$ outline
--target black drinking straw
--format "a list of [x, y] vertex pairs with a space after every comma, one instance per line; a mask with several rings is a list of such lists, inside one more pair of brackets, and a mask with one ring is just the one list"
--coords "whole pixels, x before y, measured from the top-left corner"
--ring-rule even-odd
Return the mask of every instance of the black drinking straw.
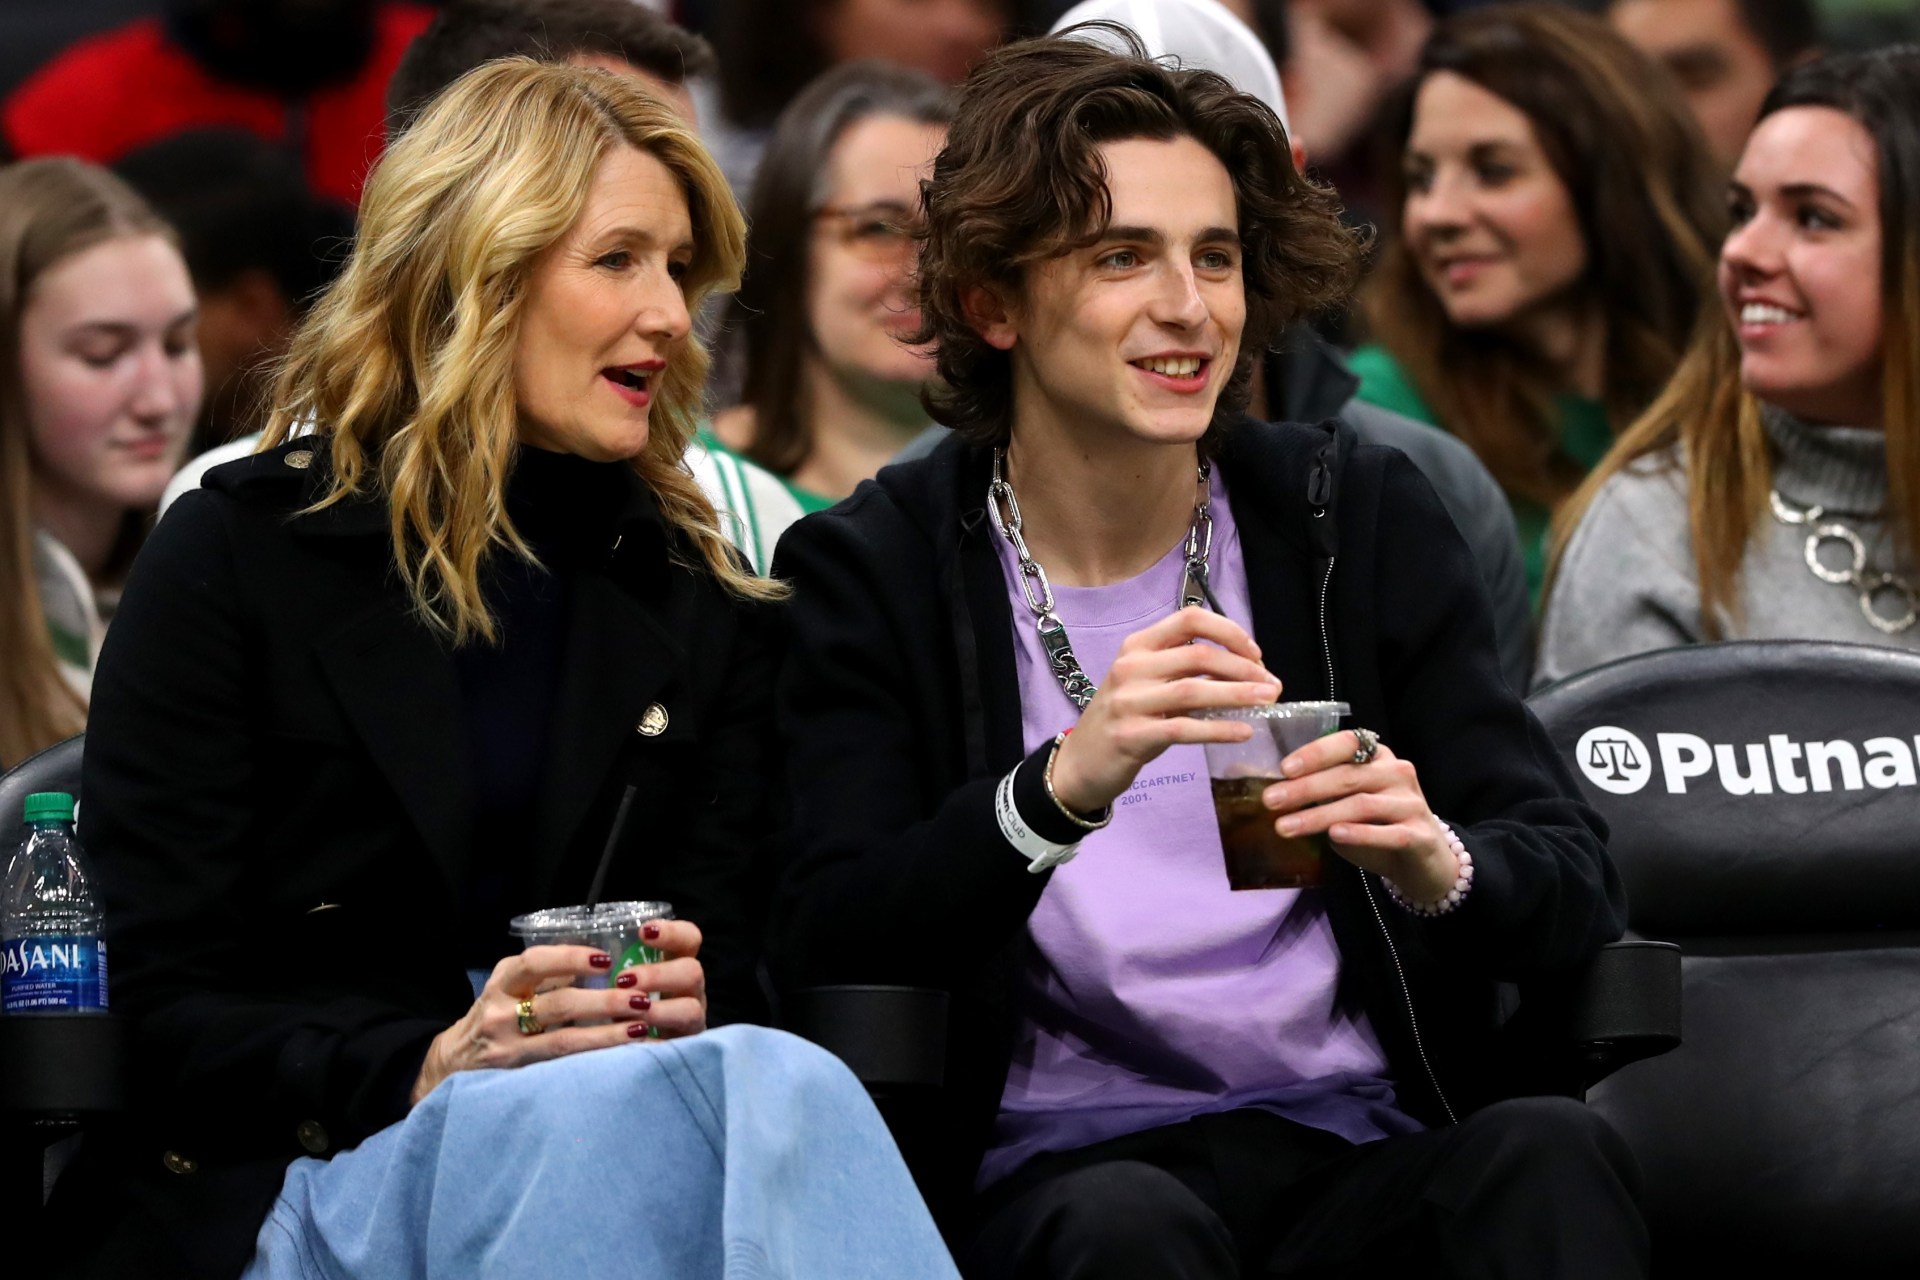
[[590, 887], [586, 905], [591, 909], [598, 905], [614, 853], [624, 829], [637, 788], [630, 783], [624, 791], [616, 812], [608, 838]]

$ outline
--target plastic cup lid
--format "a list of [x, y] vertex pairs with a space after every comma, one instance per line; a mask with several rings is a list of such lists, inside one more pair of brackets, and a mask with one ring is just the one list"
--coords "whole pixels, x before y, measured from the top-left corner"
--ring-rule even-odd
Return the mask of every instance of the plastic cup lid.
[[1209, 719], [1268, 720], [1306, 718], [1328, 718], [1336, 720], [1350, 713], [1350, 705], [1341, 701], [1282, 701], [1276, 703], [1251, 706], [1201, 709], [1193, 713], [1196, 718]]
[[614, 932], [632, 929], [650, 920], [673, 918], [671, 903], [655, 901], [624, 901], [599, 904], [593, 907], [575, 906], [544, 909], [515, 917], [510, 922], [509, 929], [515, 936], [528, 937]]

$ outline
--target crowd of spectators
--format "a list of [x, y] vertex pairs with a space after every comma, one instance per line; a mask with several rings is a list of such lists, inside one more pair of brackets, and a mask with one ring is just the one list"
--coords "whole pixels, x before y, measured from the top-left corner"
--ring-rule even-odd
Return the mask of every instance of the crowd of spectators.
[[[946, 475], [966, 449], [1008, 440], [970, 421], [978, 377], [1016, 343], [1042, 253], [982, 266], [953, 300], [928, 293], [922, 249], [996, 231], [985, 215], [943, 239], [929, 208], [987, 145], [948, 146], [985, 62], [1026, 38], [1092, 19], [1120, 23], [1166, 63], [1217, 72], [1282, 127], [1292, 166], [1358, 280], [1290, 281], [1308, 305], [1287, 309], [1249, 265], [1258, 340], [1227, 393], [1255, 423], [1339, 423], [1340, 438], [1398, 450], [1457, 532], [1473, 572], [1454, 583], [1486, 617], [1496, 674], [1485, 707], [1639, 652], [1732, 639], [1824, 639], [1920, 651], [1920, 55], [1875, 7], [1803, 0], [1088, 0], [152, 0], [0, 13], [0, 35], [47, 46], [0, 91], [0, 769], [83, 729], [129, 573], [150, 537], [178, 590], [212, 611], [176, 620], [182, 643], [232, 641], [205, 661], [260, 681], [220, 695], [286, 710], [209, 581], [254, 591], [198, 487], [260, 501], [282, 466], [335, 477], [280, 514], [352, 521], [363, 470], [392, 504], [392, 552], [425, 634], [463, 654], [444, 709], [490, 728], [472, 758], [482, 847], [527, 837], [537, 797], [514, 781], [572, 691], [558, 649], [577, 597], [498, 567], [521, 553], [567, 566], [580, 538], [635, 538], [622, 497], [586, 471], [513, 467], [519, 452], [634, 458], [665, 530], [709, 578], [665, 621], [624, 620], [627, 643], [737, 666], [770, 708], [783, 659], [811, 683], [772, 711], [720, 697], [661, 739], [700, 763], [665, 772], [694, 832], [716, 772], [769, 824], [795, 817], [765, 798], [787, 776], [761, 745], [728, 764], [717, 745], [798, 732], [883, 757], [927, 788], [984, 749], [980, 725], [933, 746], [892, 724], [853, 729], [862, 680], [833, 702], [832, 647], [876, 646], [843, 575], [909, 592], [933, 574], [964, 613], [956, 568], [859, 561], [905, 545], [887, 504], [921, 497], [901, 476]], [[569, 124], [631, 143], [653, 168], [578, 198], [632, 213], [662, 163], [691, 194], [667, 298], [646, 301], [620, 384], [669, 422], [643, 455], [579, 436], [563, 407], [545, 436], [483, 420], [510, 381], [565, 401], [467, 313], [491, 282], [479, 256], [530, 289], [565, 245], [469, 237], [435, 249], [426, 229], [511, 191], [517, 128], [465, 135], [437, 108], [498, 59], [497, 84], [565, 121], [611, 76], [624, 123]], [[718, 922], [769, 909], [762, 894], [706, 912], [709, 970], [752, 987], [753, 950]], [[559, 353], [604, 316], [579, 285], [545, 309]], [[652, 385], [654, 354], [684, 343], [702, 385]], [[406, 404], [418, 419], [405, 432], [355, 436], [354, 415]], [[465, 958], [489, 1017], [512, 1019], [482, 948]], [[786, 654], [757, 629], [797, 591], [798, 641]], [[1053, 803], [1081, 822], [1053, 790], [1058, 738], [1026, 721]], [[462, 900], [494, 913], [530, 884], [495, 877]], [[823, 753], [792, 770], [826, 796], [837, 764]], [[1000, 193], [1001, 202], [1079, 199], [1065, 183]], [[1096, 138], [1165, 142], [1188, 126], [1164, 122]], [[406, 268], [431, 249], [469, 292]], [[1466, 689], [1488, 673], [1462, 656], [1447, 678]], [[287, 761], [315, 748], [295, 714]], [[1077, 249], [1068, 230], [1036, 235], [1052, 254]], [[1119, 26], [1083, 35], [1132, 56]], [[515, 644], [482, 659], [498, 616]], [[848, 888], [837, 872], [810, 887], [816, 902]], [[108, 681], [132, 702], [135, 661]], [[934, 836], [883, 832], [889, 852]], [[1037, 376], [1027, 396], [1072, 399]], [[316, 571], [290, 535], [286, 564]], [[872, 890], [906, 904], [923, 885]], [[196, 580], [189, 551], [221, 564]], [[367, 263], [376, 231], [389, 274]]]

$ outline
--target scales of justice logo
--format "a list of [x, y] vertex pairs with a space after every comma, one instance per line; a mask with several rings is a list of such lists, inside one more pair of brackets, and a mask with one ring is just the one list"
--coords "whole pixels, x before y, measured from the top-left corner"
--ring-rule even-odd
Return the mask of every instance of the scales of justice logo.
[[1646, 786], [1652, 775], [1653, 759], [1644, 742], [1633, 732], [1614, 726], [1603, 725], [1591, 728], [1584, 733], [1576, 745], [1575, 758], [1586, 777], [1596, 786], [1612, 794], [1626, 795], [1636, 793]]

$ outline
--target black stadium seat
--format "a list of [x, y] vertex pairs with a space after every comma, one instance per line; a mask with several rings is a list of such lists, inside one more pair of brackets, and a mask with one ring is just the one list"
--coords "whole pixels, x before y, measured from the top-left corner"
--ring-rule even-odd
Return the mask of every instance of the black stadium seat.
[[1818, 642], [1741, 642], [1670, 650], [1634, 657], [1572, 677], [1536, 694], [1530, 702], [1612, 828], [1610, 847], [1627, 885], [1632, 929], [1682, 944], [1686, 1043], [1674, 1053], [1596, 1086], [1589, 1100], [1625, 1134], [1645, 1170], [1658, 1276], [1739, 1274], [1743, 1266], [1824, 1276], [1915, 1275], [1920, 1264], [1920, 716], [1920, 654]]

